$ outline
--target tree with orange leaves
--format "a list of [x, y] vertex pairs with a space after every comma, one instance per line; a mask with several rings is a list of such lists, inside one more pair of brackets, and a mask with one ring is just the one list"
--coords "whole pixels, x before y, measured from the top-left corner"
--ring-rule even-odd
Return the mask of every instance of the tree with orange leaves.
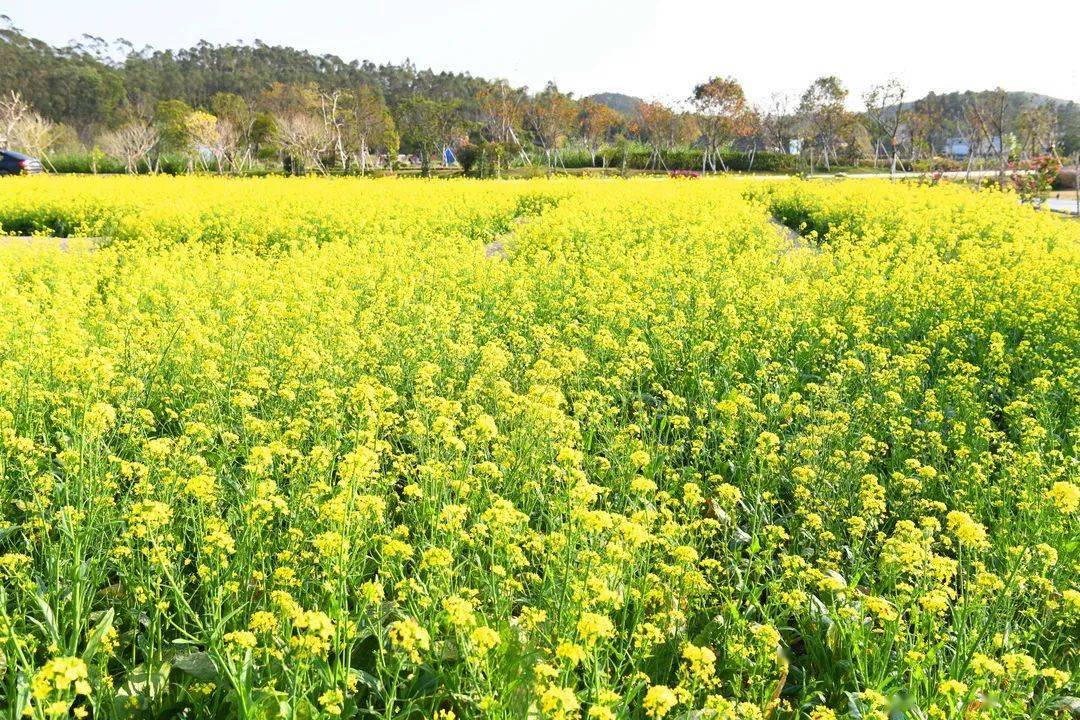
[[616, 126], [620, 123], [621, 119], [618, 113], [608, 106], [591, 99], [587, 98], [582, 100], [580, 104], [579, 123], [582, 138], [590, 151], [592, 165], [596, 166], [596, 157], [601, 147]]
[[548, 83], [544, 90], [536, 95], [527, 105], [525, 116], [537, 142], [544, 151], [549, 170], [554, 168], [559, 160], [559, 151], [574, 123], [577, 113], [577, 106], [570, 95], [560, 92], [554, 83]]
[[691, 100], [699, 116], [700, 128], [706, 144], [702, 160], [702, 170], [706, 170], [706, 163], [715, 173], [717, 159], [722, 169], [727, 170], [720, 151], [738, 137], [742, 137], [752, 132], [754, 114], [748, 103], [743, 88], [734, 77], [714, 77], [695, 87]]

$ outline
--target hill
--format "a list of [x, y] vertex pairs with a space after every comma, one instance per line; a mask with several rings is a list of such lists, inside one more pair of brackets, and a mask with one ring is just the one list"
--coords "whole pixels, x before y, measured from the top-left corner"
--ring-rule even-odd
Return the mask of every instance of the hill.
[[587, 96], [596, 102], [607, 106], [623, 115], [628, 117], [636, 115], [638, 108], [645, 102], [641, 98], [616, 92], [605, 92]]
[[[969, 103], [976, 97], [990, 91], [959, 90], [945, 93], [936, 93], [932, 92], [921, 98], [903, 103], [903, 107], [905, 111], [913, 109], [930, 102], [935, 102], [943, 109], [945, 116], [957, 116], [962, 114], [964, 106]], [[1007, 105], [1011, 108], [1017, 109], [1025, 107], [1051, 105], [1058, 109], [1074, 104], [1074, 100], [1063, 99], [1037, 93], [1025, 91], [1006, 91]], [[896, 106], [891, 106], [894, 111]]]
[[104, 50], [108, 45], [98, 38], [60, 48], [28, 36], [9, 23], [0, 25], [0, 94], [18, 91], [46, 118], [82, 130], [114, 126], [133, 113], [146, 113], [160, 100], [177, 99], [197, 107], [205, 107], [216, 93], [235, 93], [251, 103], [273, 83], [311, 84], [322, 90], [353, 88], [363, 84], [378, 88], [391, 108], [405, 98], [417, 94], [437, 100], [470, 102], [479, 89], [494, 82], [465, 72], [441, 72], [417, 68], [410, 60], [398, 65], [346, 60], [332, 54], [316, 55], [305, 50], [262, 43], [216, 45], [206, 42], [181, 50], [134, 49], [129, 45], [122, 58]]

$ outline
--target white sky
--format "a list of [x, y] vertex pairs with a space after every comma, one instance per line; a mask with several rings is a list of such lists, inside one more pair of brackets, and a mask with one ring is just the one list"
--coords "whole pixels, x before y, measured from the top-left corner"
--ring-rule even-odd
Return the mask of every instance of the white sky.
[[4, 0], [0, 8], [22, 31], [58, 45], [87, 33], [108, 39], [127, 38], [137, 47], [181, 48], [203, 39], [217, 43], [255, 40], [383, 63], [411, 58], [416, 65], [500, 78], [538, 90], [549, 79], [578, 96], [609, 90], [672, 102], [687, 97], [694, 84], [712, 75], [735, 75], [753, 100], [765, 102], [773, 91], [797, 93], [819, 75], [836, 74], [849, 86], [853, 108], [870, 85], [894, 75], [905, 81], [913, 99], [930, 90], [983, 89], [999, 86], [1080, 101], [1080, 0], [1007, 4], [1002, 0], [908, 0], [901, 2], [838, 0], [750, 2], [671, 0], [545, 0], [538, 2], [388, 0], [192, 0], [161, 2], [148, 0]]

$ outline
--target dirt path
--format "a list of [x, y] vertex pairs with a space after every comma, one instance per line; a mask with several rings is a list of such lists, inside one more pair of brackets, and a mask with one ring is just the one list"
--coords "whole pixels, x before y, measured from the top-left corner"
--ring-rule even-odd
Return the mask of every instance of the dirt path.
[[787, 247], [784, 252], [790, 253], [801, 251], [809, 251], [816, 254], [821, 252], [821, 248], [815, 244], [809, 242], [795, 230], [787, 226], [774, 216], [771, 216], [767, 221], [773, 226], [776, 231], [787, 243]]
[[22, 236], [0, 235], [0, 247], [22, 246], [31, 247], [55, 247], [64, 252], [71, 251], [83, 251], [92, 250], [102, 242], [103, 238], [77, 237], [70, 237], [60, 238], [45, 236]]
[[493, 259], [498, 259], [505, 258], [508, 254], [508, 246], [521, 226], [536, 219], [540, 215], [535, 215], [529, 214], [516, 217], [513, 221], [517, 227], [499, 235], [494, 240], [484, 245], [484, 254], [486, 258]]

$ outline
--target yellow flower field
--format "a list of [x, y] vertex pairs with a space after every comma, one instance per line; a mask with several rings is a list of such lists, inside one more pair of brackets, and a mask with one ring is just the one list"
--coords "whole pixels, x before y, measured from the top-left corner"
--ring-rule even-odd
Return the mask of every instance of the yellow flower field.
[[[900, 184], [657, 180], [412, 181], [408, 180], [34, 177], [0, 181], [0, 227], [5, 233], [97, 237], [98, 243], [0, 240], [0, 705], [5, 717], [511, 719], [1066, 718], [1080, 706], [1080, 223], [1022, 207], [1008, 194]], [[773, 218], [802, 233], [797, 242], [779, 232]]]

